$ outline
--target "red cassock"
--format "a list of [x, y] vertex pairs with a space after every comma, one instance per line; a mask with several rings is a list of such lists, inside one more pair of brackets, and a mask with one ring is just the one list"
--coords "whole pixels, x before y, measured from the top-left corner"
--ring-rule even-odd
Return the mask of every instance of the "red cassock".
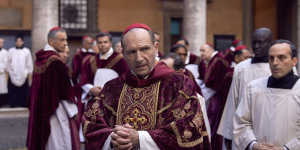
[[228, 63], [230, 67], [233, 61], [234, 63], [234, 52], [230, 49], [226, 49], [224, 53], [224, 58]]
[[88, 52], [84, 52], [80, 49], [79, 48], [73, 58], [72, 67], [72, 80], [74, 84], [75, 95], [77, 98], [78, 115], [77, 126], [78, 124], [78, 127], [81, 122], [81, 117], [83, 112], [84, 106], [82, 102], [81, 101], [82, 89], [80, 85], [78, 84], [79, 76], [81, 73], [81, 67], [83, 63], [83, 60], [87, 57], [91, 56], [95, 56], [96, 54], [97, 53]]
[[206, 72], [207, 65], [204, 60], [201, 60], [199, 64], [198, 65], [199, 78], [200, 80], [204, 80], [205, 76], [205, 72]]
[[190, 53], [189, 62], [189, 64], [199, 64], [200, 60], [200, 58], [196, 55], [192, 53]]
[[204, 121], [199, 100], [196, 96], [196, 87], [193, 81], [181, 73], [177, 73], [168, 67], [163, 63], [158, 63], [152, 71], [147, 79], [140, 79], [133, 75], [129, 72], [115, 79], [108, 82], [104, 87], [100, 95], [88, 103], [88, 108], [83, 115], [84, 123], [83, 128], [86, 139], [86, 150], [100, 150], [111, 133], [115, 125], [122, 125], [128, 123], [134, 127], [138, 131], [142, 130], [147, 131], [159, 148], [163, 150], [180, 150], [184, 149], [211, 150], [207, 132]]
[[[85, 57], [82, 63], [80, 77], [80, 81], [78, 85], [77, 85], [81, 91], [81, 86], [85, 85], [86, 84], [93, 84], [95, 75], [98, 68], [105, 68], [112, 69], [118, 73], [119, 75], [120, 76], [125, 73], [129, 70], [129, 68], [124, 58], [123, 59], [123, 55], [115, 52], [113, 52], [113, 53], [109, 58], [105, 60], [99, 59], [99, 55], [101, 54], [96, 55], [92, 55]], [[78, 114], [80, 117], [79, 123], [81, 123], [81, 117], [83, 113], [84, 109], [84, 106], [80, 99], [77, 104], [79, 113]]]
[[229, 64], [221, 53], [217, 53], [210, 61], [206, 70], [204, 82], [206, 86], [207, 87], [215, 91], [215, 93], [209, 100], [208, 108], [207, 109], [207, 113], [211, 128], [212, 138], [212, 149], [217, 150], [222, 150], [222, 144], [223, 140], [222, 137], [216, 134], [222, 115], [226, 100], [228, 91], [229, 91], [230, 86], [232, 77], [232, 68], [230, 68]]
[[[31, 89], [30, 104], [29, 108], [30, 112], [28, 128], [27, 143], [28, 149], [33, 150], [44, 150], [48, 140], [50, 133], [50, 118], [55, 112], [58, 107], [59, 102], [62, 100], [69, 100], [74, 103], [75, 103], [73, 96], [73, 90], [70, 82], [71, 76], [68, 67], [65, 65], [56, 52], [52, 51], [47, 51], [41, 50], [36, 53], [36, 58]], [[79, 143], [78, 130], [73, 119], [69, 119], [72, 142], [72, 149], [75, 150], [79, 149]]]
[[202, 96], [201, 88], [199, 87], [195, 79], [193, 74], [192, 73], [192, 72], [187, 69], [181, 69], [176, 72], [178, 72], [183, 74], [190, 78], [194, 83], [195, 84], [197, 93], [201, 95]]
[[72, 79], [74, 84], [76, 84], [79, 82], [77, 81], [79, 77], [81, 71], [80, 71], [83, 60], [86, 56], [92, 55], [96, 55], [96, 53], [88, 52], [84, 52], [80, 49], [78, 49], [73, 58], [72, 67]]
[[79, 85], [81, 86], [85, 84], [93, 84], [94, 78], [95, 75], [98, 68], [107, 68], [115, 70], [119, 75], [120, 76], [130, 70], [125, 60], [121, 54], [114, 52], [113, 53], [109, 58], [105, 60], [99, 59], [99, 56], [100, 54], [93, 56], [89, 56], [84, 58], [81, 70], [80, 79]]

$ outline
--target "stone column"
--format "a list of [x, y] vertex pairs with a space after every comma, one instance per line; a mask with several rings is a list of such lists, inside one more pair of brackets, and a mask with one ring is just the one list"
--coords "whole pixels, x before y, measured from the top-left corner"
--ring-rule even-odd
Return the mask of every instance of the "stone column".
[[33, 0], [33, 13], [32, 22], [33, 20], [32, 27], [32, 34], [31, 32], [32, 38], [32, 53], [35, 59], [35, 52], [44, 47], [47, 42], [47, 34], [49, 30], [50, 29], [55, 26], [58, 26], [59, 18], [58, 14], [59, 10], [59, 0]]
[[253, 4], [254, 2], [251, 0], [244, 0], [242, 1], [243, 9], [243, 39], [242, 39], [244, 44], [248, 47], [251, 47], [252, 34], [254, 25]]
[[201, 54], [200, 53], [199, 48], [200, 50], [200, 46], [206, 42], [206, 8], [207, 0], [184, 0], [184, 10], [183, 29], [184, 36], [190, 43], [190, 51], [197, 55]]

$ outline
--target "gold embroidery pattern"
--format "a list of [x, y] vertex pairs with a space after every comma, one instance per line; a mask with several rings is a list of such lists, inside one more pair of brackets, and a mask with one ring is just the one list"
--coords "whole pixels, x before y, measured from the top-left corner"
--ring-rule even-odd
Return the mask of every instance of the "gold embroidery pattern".
[[90, 123], [90, 121], [85, 121], [84, 124], [83, 129], [83, 133], [85, 137], [87, 130], [88, 126]]
[[138, 129], [139, 128], [138, 124], [142, 125], [142, 126], [146, 124], [147, 120], [145, 115], [142, 115], [140, 110], [136, 108], [130, 113], [132, 114], [128, 114], [124, 119], [126, 123], [129, 123], [133, 125], [134, 129]]
[[194, 117], [192, 121], [194, 127], [196, 127], [200, 134], [202, 132], [203, 124], [204, 126], [203, 121], [204, 123], [203, 119], [203, 115], [199, 112], [197, 112], [197, 113]]
[[39, 74], [44, 73], [48, 67], [48, 65], [49, 67], [51, 63], [55, 61], [62, 61], [60, 57], [56, 55], [51, 55], [53, 56], [50, 56], [46, 63], [44, 65], [38, 66], [35, 64], [34, 67], [34, 73]]
[[173, 104], [174, 103], [170, 103], [158, 111], [158, 114], [160, 114], [170, 108]]
[[91, 109], [87, 109], [89, 110], [86, 112], [85, 113], [87, 117], [91, 118], [91, 120], [92, 122], [96, 122], [97, 116], [103, 117], [104, 113], [103, 112], [99, 107], [99, 105], [98, 101], [95, 101], [93, 104]]
[[117, 115], [114, 109], [106, 103], [104, 102], [103, 101], [104, 107], [105, 107], [112, 112], [112, 113], [115, 117]]
[[180, 147], [184, 147], [186, 148], [193, 147], [203, 142], [203, 138], [204, 136], [208, 136], [208, 133], [205, 131], [203, 131], [204, 123], [203, 115], [202, 115], [201, 111], [197, 111], [196, 114], [191, 110], [192, 106], [191, 104], [193, 100], [197, 100], [199, 99], [195, 96], [190, 96], [180, 90], [179, 93], [189, 102], [185, 103], [185, 104], [182, 110], [182, 107], [173, 110], [173, 115], [176, 121], [182, 119], [187, 118], [190, 116], [195, 114], [195, 115], [191, 121], [187, 123], [191, 126], [189, 127], [191, 127], [196, 129], [199, 133], [201, 137], [196, 140], [192, 141], [191, 140], [190, 138], [193, 137], [193, 134], [190, 130], [186, 129], [185, 128], [182, 134], [182, 136], [180, 133], [178, 129], [175, 121], [171, 123], [171, 126], [176, 136], [177, 140], [178, 143]]
[[133, 88], [126, 84], [123, 87], [119, 100], [116, 123], [119, 124], [124, 124], [128, 123], [134, 127], [135, 129], [140, 130], [154, 129], [156, 122], [157, 109], [158, 101], [158, 96], [159, 92], [160, 82], [155, 82], [157, 83], [154, 83], [149, 86], [142, 88]]
[[184, 105], [184, 109], [180, 108], [175, 109], [171, 112], [173, 112], [173, 116], [174, 116], [176, 120], [179, 120], [190, 116], [194, 114], [191, 110], [190, 112], [191, 105], [190, 102], [192, 101], [190, 101]]
[[[193, 147], [197, 145], [202, 143], [203, 141], [203, 134], [201, 137], [196, 140], [190, 142], [186, 142], [188, 141], [186, 137], [183, 136], [183, 139], [182, 136], [180, 134], [178, 129], [176, 125], [176, 122], [172, 122], [171, 125], [172, 128], [176, 136], [178, 145], [181, 147], [188, 148]], [[187, 132], [186, 135], [187, 137]], [[184, 141], [182, 140], [185, 139]]]

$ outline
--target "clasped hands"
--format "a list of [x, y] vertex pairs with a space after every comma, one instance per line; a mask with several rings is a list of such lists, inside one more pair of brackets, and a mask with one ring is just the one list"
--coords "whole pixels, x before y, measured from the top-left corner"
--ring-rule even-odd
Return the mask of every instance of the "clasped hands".
[[111, 146], [116, 150], [130, 150], [138, 146], [139, 146], [139, 140], [138, 131], [136, 131], [133, 127], [128, 124], [124, 124], [126, 125], [115, 125], [115, 127], [111, 135]]

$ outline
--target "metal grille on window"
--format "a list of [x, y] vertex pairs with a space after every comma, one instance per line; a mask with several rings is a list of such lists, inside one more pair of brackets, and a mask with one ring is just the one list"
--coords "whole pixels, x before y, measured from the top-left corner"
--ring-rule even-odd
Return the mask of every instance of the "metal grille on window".
[[62, 27], [66, 29], [87, 29], [88, 14], [87, 11], [88, 4], [88, 0], [60, 0], [60, 21], [61, 27]]

